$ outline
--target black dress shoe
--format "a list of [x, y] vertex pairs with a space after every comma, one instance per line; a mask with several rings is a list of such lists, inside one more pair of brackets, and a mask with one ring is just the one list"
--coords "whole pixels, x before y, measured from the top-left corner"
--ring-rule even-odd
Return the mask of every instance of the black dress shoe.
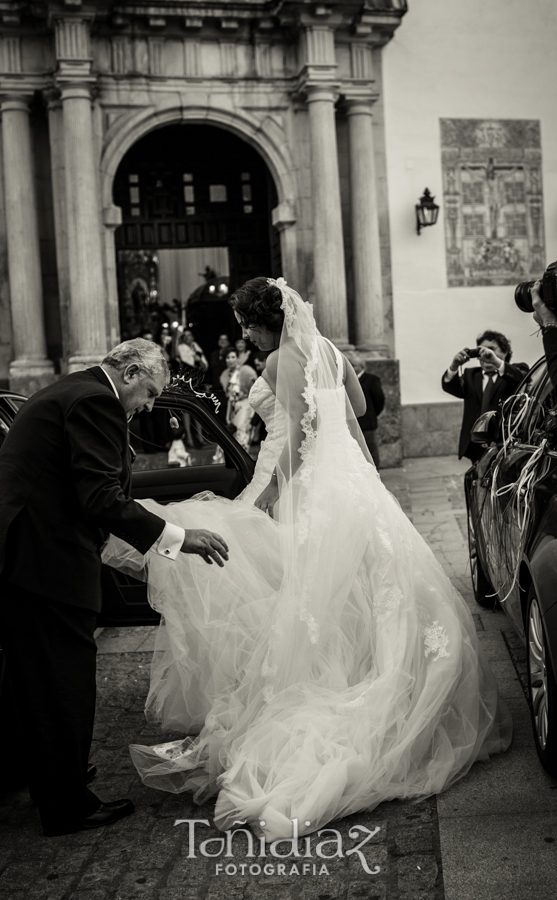
[[99, 808], [93, 813], [83, 819], [79, 826], [79, 830], [91, 829], [112, 824], [120, 819], [129, 815], [135, 811], [135, 807], [132, 801], [128, 799], [121, 799], [116, 801], [102, 802]]

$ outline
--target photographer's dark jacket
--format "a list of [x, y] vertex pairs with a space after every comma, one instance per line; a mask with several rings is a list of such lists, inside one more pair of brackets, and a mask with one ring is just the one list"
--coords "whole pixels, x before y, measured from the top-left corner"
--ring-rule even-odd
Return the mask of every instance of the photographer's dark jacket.
[[[482, 379], [482, 370], [480, 366], [463, 369], [462, 375], [456, 374], [448, 383], [442, 376], [442, 387], [445, 392], [464, 401], [463, 417], [458, 450], [459, 459], [464, 456], [474, 460], [479, 453], [475, 455], [476, 445], [471, 444], [470, 436], [472, 428], [481, 411], [483, 390]], [[497, 410], [501, 404], [514, 393], [527, 372], [528, 367], [523, 364], [514, 365], [506, 362], [503, 375], [499, 376], [495, 385], [488, 409]]]
[[101, 568], [100, 548], [111, 532], [145, 554], [164, 530], [165, 521], [148, 511], [129, 496], [131, 473], [126, 414], [102, 369], [94, 367], [84, 371], [71, 374], [33, 395], [21, 408], [0, 451], [0, 571], [7, 580], [36, 594], [77, 606], [99, 611], [101, 606], [100, 572]]

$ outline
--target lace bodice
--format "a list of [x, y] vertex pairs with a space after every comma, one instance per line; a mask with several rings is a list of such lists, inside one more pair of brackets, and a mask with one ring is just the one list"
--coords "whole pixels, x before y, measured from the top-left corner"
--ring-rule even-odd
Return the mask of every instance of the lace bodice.
[[253, 479], [238, 498], [242, 502], [252, 504], [269, 482], [279, 456], [283, 448], [286, 437], [286, 424], [285, 415], [278, 403], [272, 390], [266, 380], [261, 376], [254, 382], [249, 395], [249, 402], [251, 407], [261, 418], [265, 424], [267, 432], [267, 437], [261, 444]]
[[275, 413], [275, 396], [268, 383], [262, 376], [259, 376], [254, 383], [249, 394], [249, 403], [252, 408], [264, 421], [268, 432], [271, 430], [270, 425]]
[[[253, 503], [269, 482], [273, 471], [284, 446], [287, 435], [286, 414], [277, 400], [268, 382], [260, 375], [252, 386], [249, 396], [249, 403], [252, 408], [264, 421], [267, 432], [267, 438], [262, 442], [259, 453], [253, 478], [250, 483], [238, 498], [242, 502]], [[327, 392], [334, 395], [329, 402], [338, 403], [338, 393], [343, 387], [343, 367], [342, 356], [336, 347], [329, 341], [325, 339], [334, 351], [337, 365], [337, 391]], [[338, 433], [334, 433], [330, 436], [335, 442], [342, 441], [343, 437]], [[342, 403], [344, 403], [344, 392], [342, 391]]]

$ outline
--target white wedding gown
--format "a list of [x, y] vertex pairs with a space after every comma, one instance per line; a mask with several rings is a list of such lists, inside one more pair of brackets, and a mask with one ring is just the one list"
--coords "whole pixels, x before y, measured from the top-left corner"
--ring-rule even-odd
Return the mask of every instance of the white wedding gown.
[[[183, 732], [193, 737], [154, 747], [132, 746], [132, 757], [145, 784], [169, 792], [191, 791], [199, 802], [218, 792], [214, 822], [223, 830], [244, 819], [269, 841], [292, 836], [292, 819], [298, 819], [300, 834], [311, 832], [335, 819], [395, 798], [420, 798], [443, 790], [466, 773], [474, 761], [507, 748], [511, 738], [511, 721], [499, 704], [497, 685], [478, 644], [471, 613], [431, 552], [388, 491], [346, 427], [338, 428], [338, 409], [346, 394], [341, 382], [318, 398], [320, 427], [310, 453], [292, 481], [292, 492], [313, 471], [311, 502], [290, 525], [281, 525], [252, 505], [268, 482], [286, 438], [285, 416], [266, 381], [260, 376], [253, 386], [249, 401], [265, 422], [269, 434], [261, 449], [252, 483], [234, 502], [211, 495], [162, 507], [153, 501], [142, 502], [159, 515], [186, 528], [208, 528], [225, 537], [231, 556], [223, 569], [182, 553], [174, 564], [153, 553], [149, 554], [149, 602], [164, 615], [154, 656], [146, 716], [164, 729]], [[114, 538], [108, 548], [113, 564], [123, 566], [135, 554]]]

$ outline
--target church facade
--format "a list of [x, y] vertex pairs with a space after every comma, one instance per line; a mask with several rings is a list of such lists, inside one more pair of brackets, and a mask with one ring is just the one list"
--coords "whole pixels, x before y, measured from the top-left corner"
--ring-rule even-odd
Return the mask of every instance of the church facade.
[[124, 270], [138, 260], [155, 261], [173, 251], [226, 248], [230, 289], [255, 274], [281, 275], [313, 304], [320, 329], [341, 348], [356, 346], [379, 365], [392, 394], [393, 430], [385, 439], [388, 460], [396, 463], [401, 451], [395, 424], [398, 393], [391, 313], [390, 257], [381, 81], [382, 54], [406, 11], [406, 0], [344, 0], [328, 5], [298, 0], [175, 1], [64, 0], [32, 3], [15, 1], [0, 8], [0, 109], [2, 120], [0, 219], [0, 379], [28, 394], [61, 375], [96, 363], [123, 337]]

